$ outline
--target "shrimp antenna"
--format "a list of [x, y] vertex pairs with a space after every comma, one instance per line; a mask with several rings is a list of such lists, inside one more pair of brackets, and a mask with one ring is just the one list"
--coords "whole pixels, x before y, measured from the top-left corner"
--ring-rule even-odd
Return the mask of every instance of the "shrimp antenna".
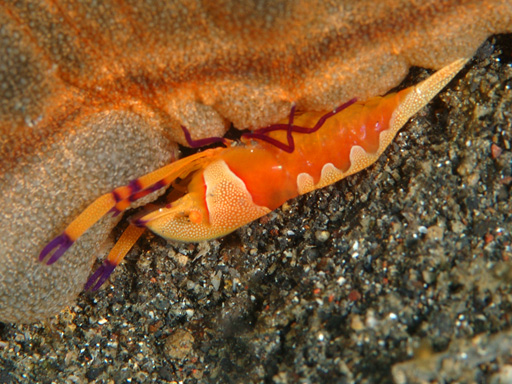
[[184, 133], [186, 141], [191, 148], [197, 148], [209, 145], [220, 142], [226, 145], [228, 143], [225, 138], [221, 137], [212, 137], [201, 139], [196, 140], [192, 139], [190, 132], [186, 127], [182, 125], [181, 127]]

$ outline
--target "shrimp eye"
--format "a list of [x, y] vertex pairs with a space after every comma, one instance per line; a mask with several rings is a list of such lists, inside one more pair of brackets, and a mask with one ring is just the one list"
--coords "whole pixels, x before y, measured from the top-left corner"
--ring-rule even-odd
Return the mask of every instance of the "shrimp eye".
[[200, 224], [202, 221], [202, 215], [200, 211], [194, 210], [189, 213], [189, 218], [190, 222], [197, 224]]

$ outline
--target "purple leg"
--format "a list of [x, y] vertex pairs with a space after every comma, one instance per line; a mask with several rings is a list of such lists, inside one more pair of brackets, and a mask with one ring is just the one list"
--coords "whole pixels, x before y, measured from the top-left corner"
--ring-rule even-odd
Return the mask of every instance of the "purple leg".
[[137, 219], [132, 219], [131, 221], [130, 219], [130, 224], [131, 224], [137, 227], [146, 227], [146, 225], [148, 222], [147, 220]]
[[94, 291], [98, 290], [103, 284], [110, 276], [115, 269], [116, 265], [112, 263], [108, 260], [105, 260], [101, 267], [98, 268], [90, 278], [89, 278], [84, 287], [84, 290], [87, 291], [89, 290]]
[[208, 145], [220, 142], [225, 144], [225, 139], [221, 137], [212, 137], [203, 139], [195, 140], [192, 139], [190, 133], [186, 127], [185, 126], [181, 126], [182, 129], [184, 133], [187, 143], [193, 148], [197, 148]]
[[[257, 130], [256, 132], [244, 134], [243, 136], [258, 139], [262, 141], [265, 141], [275, 146], [288, 153], [293, 153], [295, 146], [294, 141], [292, 133], [293, 129], [293, 123], [296, 106], [295, 103], [293, 103], [290, 111], [288, 124], [285, 125], [281, 124], [277, 124], [264, 128]], [[265, 135], [265, 133], [276, 130], [283, 130], [286, 129], [287, 133], [287, 144], [281, 142], [275, 139]]]
[[302, 133], [313, 133], [320, 129], [327, 119], [333, 116], [347, 108], [356, 102], [357, 100], [355, 97], [347, 102], [336, 108], [332, 111], [327, 113], [320, 118], [317, 122], [313, 128], [306, 128], [307, 131]]
[[[327, 119], [342, 111], [357, 101], [358, 100], [354, 98], [322, 116], [317, 122], [314, 127], [304, 127], [293, 125], [293, 118], [295, 111], [295, 104], [292, 106], [288, 124], [275, 124], [268, 127], [262, 128], [252, 133], [245, 134], [242, 136], [258, 139], [267, 142], [289, 153], [292, 153], [294, 149], [294, 142], [292, 132], [310, 134], [315, 132], [321, 128]], [[267, 133], [279, 130], [287, 130], [287, 143], [283, 143], [266, 135]]]
[[73, 242], [66, 233], [62, 233], [62, 234], [58, 236], [51, 241], [44, 247], [39, 256], [39, 260], [42, 261], [50, 254], [52, 250], [55, 250], [51, 257], [47, 260], [46, 264], [50, 265], [56, 262], [71, 246]]

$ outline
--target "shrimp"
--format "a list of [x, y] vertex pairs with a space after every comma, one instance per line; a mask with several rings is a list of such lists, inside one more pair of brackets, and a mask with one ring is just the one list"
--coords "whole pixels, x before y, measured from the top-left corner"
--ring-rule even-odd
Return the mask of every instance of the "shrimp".
[[[236, 143], [225, 141], [228, 146], [209, 149], [182, 159], [141, 177], [100, 197], [87, 208], [58, 236], [46, 245], [38, 257], [47, 264], [55, 263], [84, 232], [106, 214], [118, 215], [126, 210], [135, 201], [157, 190], [173, 185], [175, 189], [184, 191], [180, 197], [161, 207], [132, 220], [129, 226], [112, 249], [103, 264], [88, 280], [84, 289], [98, 289], [106, 280], [146, 229], [170, 240], [186, 242], [197, 242], [221, 237], [271, 212], [290, 199], [334, 183], [367, 167], [375, 162], [409, 119], [429, 102], [463, 67], [467, 60], [461, 59], [448, 65], [417, 85], [382, 97], [375, 97], [363, 102], [350, 101], [330, 112], [310, 112], [296, 113], [293, 107], [288, 120], [242, 136], [241, 141]], [[204, 143], [200, 140], [195, 143], [185, 129], [185, 133], [190, 144]], [[208, 143], [224, 139], [209, 138]]]

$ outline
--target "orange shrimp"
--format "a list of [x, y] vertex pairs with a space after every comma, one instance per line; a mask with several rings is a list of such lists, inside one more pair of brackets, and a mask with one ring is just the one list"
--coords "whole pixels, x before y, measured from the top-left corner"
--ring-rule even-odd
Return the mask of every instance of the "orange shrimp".
[[89, 228], [107, 213], [119, 214], [128, 208], [132, 202], [154, 191], [172, 185], [183, 187], [187, 193], [163, 207], [132, 221], [99, 269], [91, 277], [84, 288], [99, 288], [125, 256], [146, 228], [167, 239], [188, 242], [196, 242], [221, 237], [269, 213], [291, 198], [331, 184], [367, 167], [376, 161], [410, 117], [426, 105], [463, 67], [467, 60], [461, 59], [443, 68], [418, 85], [381, 97], [375, 97], [363, 102], [349, 102], [331, 112], [306, 112], [296, 115], [293, 108], [288, 120], [243, 136], [240, 143], [228, 143], [227, 147], [210, 149], [182, 159], [139, 178], [100, 197], [72, 222], [61, 235], [52, 240], [41, 252], [40, 260], [52, 265]]

